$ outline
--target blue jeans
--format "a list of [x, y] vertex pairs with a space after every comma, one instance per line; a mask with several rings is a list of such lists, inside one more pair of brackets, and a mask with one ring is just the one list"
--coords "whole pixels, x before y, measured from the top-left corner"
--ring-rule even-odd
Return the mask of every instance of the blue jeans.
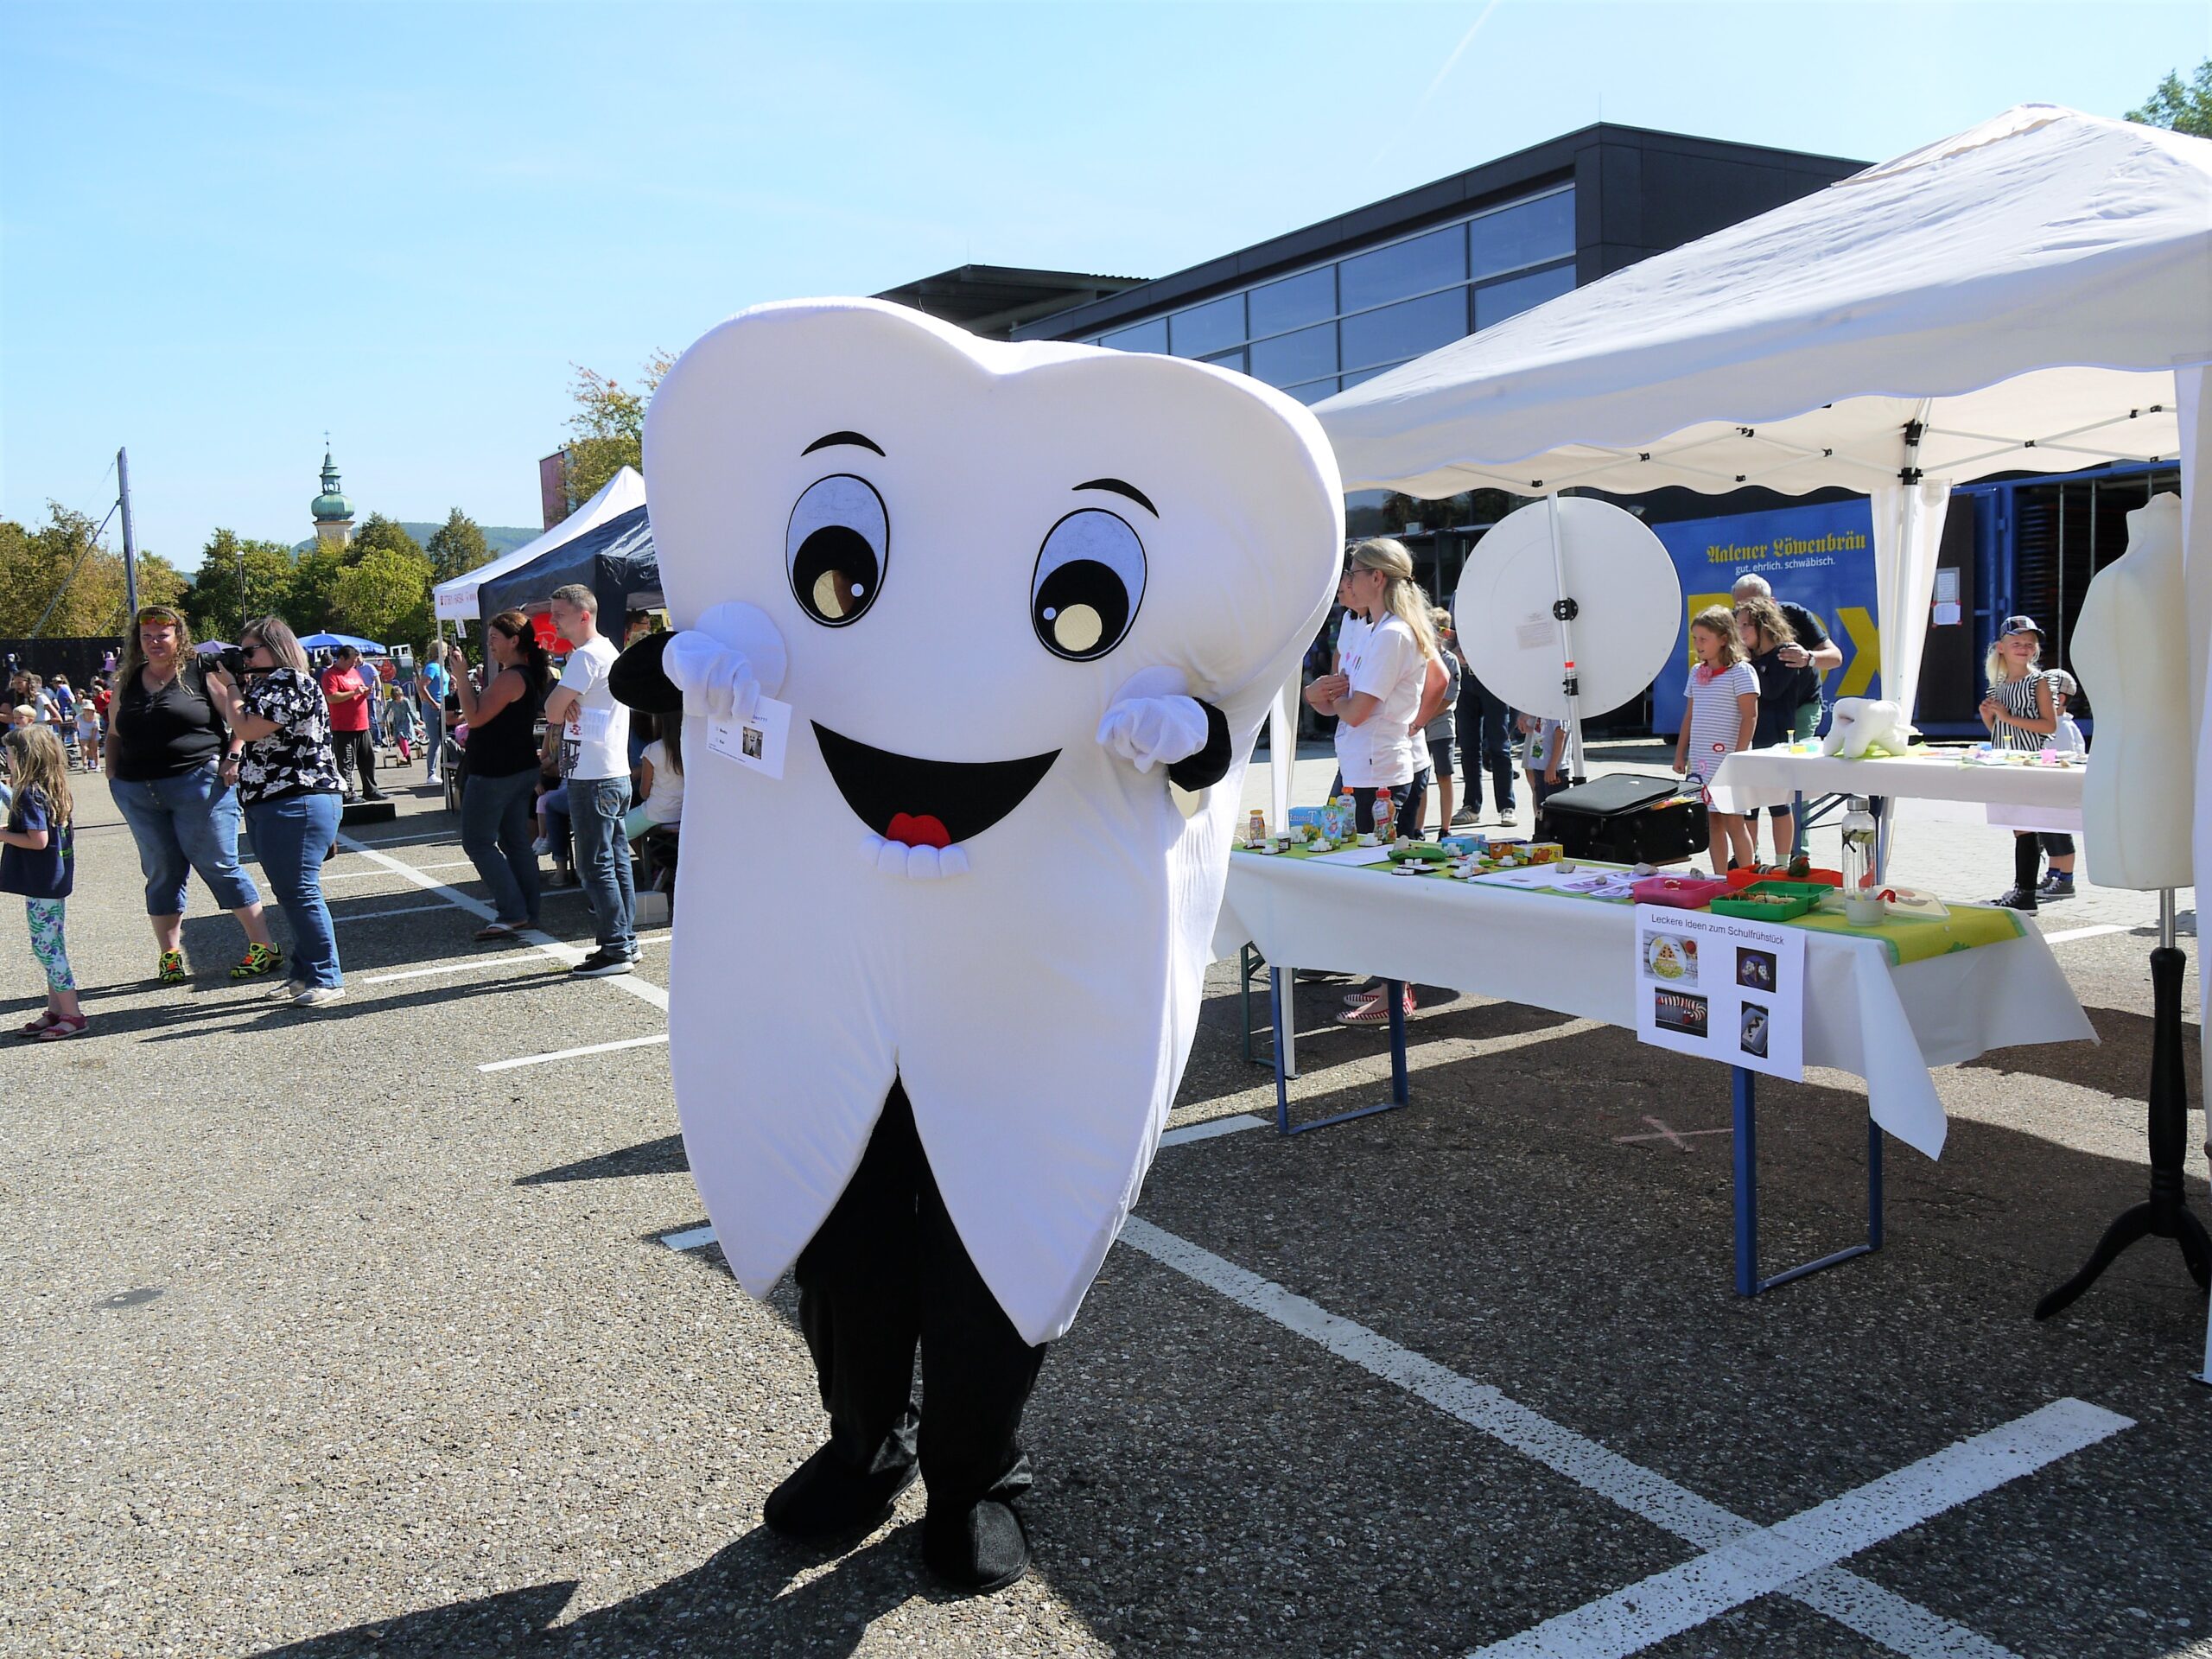
[[534, 851], [533, 801], [537, 773], [534, 767], [504, 776], [486, 778], [471, 773], [464, 780], [461, 814], [461, 844], [488, 888], [498, 921], [506, 925], [535, 926], [539, 920], [540, 887], [537, 855]]
[[253, 846], [292, 933], [291, 976], [312, 988], [339, 988], [343, 983], [334, 926], [321, 886], [320, 870], [338, 832], [342, 803], [336, 793], [294, 794], [247, 805], [245, 814]]
[[196, 870], [221, 908], [232, 911], [258, 904], [260, 897], [252, 880], [239, 867], [237, 849], [241, 810], [235, 791], [219, 782], [217, 763], [212, 760], [193, 771], [178, 776], [143, 781], [116, 780], [111, 793], [136, 841], [145, 881], [146, 912], [150, 916], [174, 916], [184, 912], [188, 875]]
[[578, 875], [594, 910], [597, 943], [603, 950], [634, 958], [637, 953], [634, 929], [634, 880], [629, 849], [622, 836], [622, 822], [629, 804], [630, 787], [626, 778], [591, 780], [569, 779], [568, 797]]
[[1502, 817], [1510, 812], [1515, 800], [1514, 760], [1510, 747], [1513, 736], [1511, 711], [1497, 696], [1469, 675], [1454, 714], [1465, 781], [1464, 804], [1471, 811], [1478, 807], [1482, 798], [1482, 773], [1486, 768], [1491, 773], [1494, 806]]

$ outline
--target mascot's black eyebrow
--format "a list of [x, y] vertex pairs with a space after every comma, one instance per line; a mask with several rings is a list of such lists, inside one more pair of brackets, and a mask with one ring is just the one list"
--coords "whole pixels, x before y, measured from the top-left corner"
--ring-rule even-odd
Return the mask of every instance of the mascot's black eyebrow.
[[1156, 518], [1160, 516], [1156, 508], [1147, 496], [1133, 486], [1118, 479], [1099, 478], [1073, 486], [1076, 491], [1099, 490], [1120, 494], [1141, 506]]
[[803, 456], [829, 447], [849, 445], [864, 448], [883, 457], [885, 453], [879, 445], [861, 434], [848, 429], [827, 435], [809, 444], [802, 452]]

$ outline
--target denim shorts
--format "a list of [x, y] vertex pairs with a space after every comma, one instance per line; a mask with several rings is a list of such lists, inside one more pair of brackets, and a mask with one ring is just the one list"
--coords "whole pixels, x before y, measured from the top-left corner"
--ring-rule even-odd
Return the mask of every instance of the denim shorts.
[[236, 910], [259, 903], [258, 889], [239, 866], [238, 850], [241, 811], [236, 791], [220, 782], [217, 762], [212, 760], [192, 771], [175, 776], [148, 780], [115, 780], [111, 792], [137, 846], [145, 886], [146, 913], [157, 917], [183, 912], [188, 875], [196, 870], [221, 909]]

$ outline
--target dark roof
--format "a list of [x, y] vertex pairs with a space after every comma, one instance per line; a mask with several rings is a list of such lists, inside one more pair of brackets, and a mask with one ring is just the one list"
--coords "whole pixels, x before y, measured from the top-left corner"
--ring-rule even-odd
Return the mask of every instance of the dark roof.
[[[1136, 286], [1127, 287], [1079, 307], [1014, 328], [1015, 339], [1072, 339], [1268, 276], [1320, 262], [1446, 219], [1568, 182], [1591, 185], [1593, 198], [1610, 182], [1623, 197], [1648, 188], [1647, 157], [1715, 168], [1745, 181], [1745, 198], [1716, 213], [1714, 224], [1684, 226], [1690, 234], [1704, 233], [1864, 168], [1863, 162], [1600, 123]], [[1683, 238], [1681, 234], [1618, 236], [1579, 206], [1577, 245], [1625, 242], [1633, 245], [1600, 262], [1604, 270]], [[1606, 217], [1635, 218], [1634, 203], [1616, 202]]]
[[901, 304], [963, 327], [983, 338], [1007, 339], [1021, 326], [1141, 284], [1141, 278], [1052, 270], [969, 264], [900, 285], [874, 296]]

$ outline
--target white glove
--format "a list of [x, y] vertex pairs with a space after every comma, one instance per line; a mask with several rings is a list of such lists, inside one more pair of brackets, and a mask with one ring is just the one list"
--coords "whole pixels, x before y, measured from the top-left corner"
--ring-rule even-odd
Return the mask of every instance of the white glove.
[[677, 632], [664, 649], [661, 667], [670, 681], [683, 693], [686, 713], [702, 714], [722, 722], [749, 718], [756, 709], [762, 689], [747, 657], [702, 631], [688, 630]]
[[1203, 705], [1188, 696], [1133, 697], [1112, 705], [1101, 720], [1096, 740], [1110, 752], [1132, 763], [1140, 772], [1147, 772], [1156, 764], [1166, 766], [1187, 759], [1205, 747], [1208, 734], [1208, 719]]

